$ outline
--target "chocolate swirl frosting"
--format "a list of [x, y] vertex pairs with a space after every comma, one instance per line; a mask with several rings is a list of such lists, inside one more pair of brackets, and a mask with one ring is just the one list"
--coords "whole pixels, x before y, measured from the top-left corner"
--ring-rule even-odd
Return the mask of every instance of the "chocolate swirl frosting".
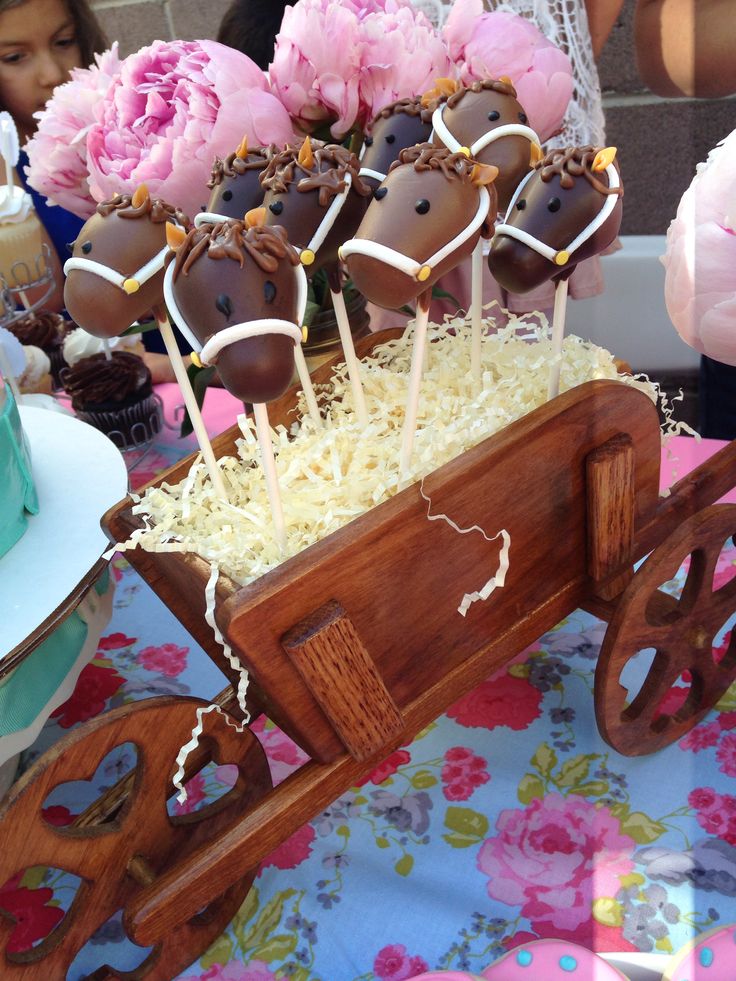
[[207, 184], [209, 189], [213, 189], [227, 179], [241, 176], [247, 172], [255, 170], [264, 170], [277, 151], [275, 144], [271, 144], [267, 147], [255, 147], [248, 150], [247, 158], [240, 157], [236, 151], [228, 155], [224, 160], [215, 156], [210, 179]]
[[433, 112], [441, 100], [436, 98], [427, 105], [423, 105], [422, 96], [414, 98], [404, 98], [391, 103], [380, 110], [369, 124], [366, 130], [367, 135], [371, 134], [373, 129], [381, 119], [387, 119], [394, 115], [402, 114], [412, 117], [421, 117], [421, 121], [427, 125], [431, 125]]
[[197, 228], [192, 228], [181, 246], [177, 249], [173, 277], [175, 282], [181, 272], [186, 275], [194, 262], [205, 253], [212, 259], [219, 260], [227, 258], [238, 262], [241, 268], [249, 257], [263, 272], [275, 273], [281, 261], [285, 260], [293, 266], [299, 265], [299, 258], [294, 248], [289, 245], [285, 229], [279, 225], [269, 227], [260, 225], [249, 227], [242, 221], [231, 219], [217, 224], [204, 223]]
[[63, 340], [63, 331], [64, 319], [59, 315], [49, 311], [41, 311], [36, 314], [31, 314], [9, 325], [10, 330], [23, 345], [33, 345], [47, 351], [61, 347]]
[[265, 190], [280, 193], [288, 192], [289, 186], [296, 181], [296, 189], [300, 192], [318, 191], [319, 205], [324, 208], [328, 207], [334, 197], [344, 192], [346, 187], [345, 178], [349, 173], [352, 177], [352, 189], [362, 197], [370, 196], [373, 190], [359, 176], [360, 162], [355, 154], [341, 145], [327, 144], [315, 139], [310, 139], [314, 167], [308, 169], [299, 162], [300, 148], [289, 144], [271, 158], [261, 178], [261, 185]]
[[115, 211], [120, 218], [135, 219], [147, 217], [154, 223], [159, 223], [169, 221], [180, 225], [188, 229], [190, 225], [190, 219], [175, 206], [171, 205], [159, 198], [152, 198], [146, 195], [143, 201], [136, 207], [133, 203], [133, 196], [128, 194], [116, 194], [112, 199], [98, 204], [96, 212], [105, 218]]
[[462, 87], [448, 97], [447, 102], [448, 108], [452, 109], [459, 103], [468, 92], [477, 93], [490, 90], [499, 94], [511, 97], [517, 99], [517, 93], [513, 85], [509, 82], [498, 79], [484, 79], [473, 82], [470, 86]]
[[63, 381], [64, 389], [71, 397], [73, 409], [81, 411], [108, 403], [122, 406], [125, 402], [138, 397], [145, 398], [151, 394], [151, 374], [141, 358], [129, 352], [114, 351], [109, 361], [104, 354], [98, 354], [80, 361], [64, 373]]
[[444, 147], [438, 147], [429, 142], [402, 149], [397, 160], [392, 163], [389, 173], [395, 168], [404, 164], [413, 164], [416, 171], [440, 170], [448, 180], [470, 181], [476, 161], [460, 152], [453, 152]]
[[545, 182], [549, 182], [554, 176], [559, 176], [561, 188], [571, 189], [575, 183], [575, 179], [582, 176], [592, 185], [595, 190], [603, 194], [615, 194], [619, 196], [623, 196], [623, 187], [609, 187], [608, 183], [600, 180], [597, 174], [591, 169], [599, 148], [589, 145], [581, 147], [571, 147], [554, 149], [548, 152], [542, 160], [537, 163], [535, 169], [539, 171], [541, 179]]

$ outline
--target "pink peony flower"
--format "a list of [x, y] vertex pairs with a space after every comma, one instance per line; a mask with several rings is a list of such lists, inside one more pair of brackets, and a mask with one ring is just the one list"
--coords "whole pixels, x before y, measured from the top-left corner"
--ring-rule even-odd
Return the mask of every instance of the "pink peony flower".
[[269, 73], [273, 87], [299, 127], [307, 133], [329, 125], [332, 136], [339, 140], [355, 127], [362, 128], [382, 108], [396, 99], [419, 95], [432, 86], [435, 77], [452, 72], [444, 43], [425, 15], [416, 9], [409, 0], [349, 0], [341, 4], [330, 0], [301, 0], [296, 5], [286, 8]]
[[267, 727], [265, 716], [261, 716], [253, 722], [250, 728], [259, 740], [267, 756], [274, 785], [279, 783], [306, 762], [309, 758], [293, 741], [276, 726]]
[[699, 752], [704, 749], [712, 747], [717, 744], [721, 734], [721, 726], [719, 721], [704, 725], [702, 724], [689, 731], [678, 743], [681, 749], [685, 750], [689, 750], [695, 753]]
[[698, 166], [696, 176], [681, 198], [675, 218], [668, 229], [666, 251], [663, 261], [665, 268], [665, 301], [671, 321], [683, 340], [697, 351], [727, 364], [736, 365], [736, 216], [736, 129], [710, 153], [706, 162]]
[[260, 960], [254, 960], [245, 965], [234, 961], [224, 965], [214, 964], [202, 973], [182, 977], [180, 981], [276, 981], [276, 976], [270, 970], [267, 964]]
[[411, 761], [411, 756], [406, 750], [402, 749], [396, 751], [384, 760], [356, 785], [362, 786], [368, 783], [379, 785], [395, 774], [401, 766], [405, 765]]
[[176, 677], [186, 668], [188, 648], [183, 648], [171, 643], [166, 643], [160, 646], [148, 646], [140, 651], [138, 659], [145, 668], [150, 671], [157, 671], [168, 677]]
[[572, 66], [567, 55], [544, 36], [532, 22], [509, 11], [485, 12], [482, 0], [455, 0], [443, 31], [452, 62], [456, 64], [460, 79], [465, 84], [485, 78], [509, 77], [516, 88], [518, 98], [529, 118], [529, 124], [544, 142], [559, 130], [573, 90]]
[[525, 729], [541, 715], [540, 705], [542, 698], [542, 693], [525, 679], [505, 674], [495, 676], [482, 683], [450, 707], [447, 712], [448, 716], [456, 720], [458, 724], [467, 727], [479, 727], [491, 729], [504, 725], [516, 731]]
[[118, 192], [131, 192], [144, 181], [153, 195], [161, 197], [191, 215], [197, 212], [209, 194], [206, 186], [215, 154], [223, 157], [234, 150], [245, 135], [252, 144], [284, 144], [294, 137], [288, 113], [270, 90], [266, 76], [246, 55], [215, 41], [157, 41], [126, 58], [96, 112], [96, 122], [87, 135], [91, 195], [100, 202]]
[[381, 949], [376, 956], [374, 961], [373, 970], [379, 981], [406, 981], [428, 970], [428, 964], [419, 956], [408, 956], [405, 945], [399, 944], [392, 944]]
[[34, 114], [39, 123], [36, 132], [26, 146], [29, 159], [28, 181], [30, 185], [56, 204], [83, 218], [88, 218], [94, 211], [96, 203], [89, 191], [86, 139], [89, 129], [95, 122], [95, 109], [120, 71], [117, 41], [108, 52], [95, 56], [95, 63], [89, 69], [73, 69], [70, 80], [55, 89], [52, 97], [41, 112]]
[[176, 801], [174, 805], [174, 814], [179, 816], [191, 813], [197, 810], [197, 805], [201, 803], [206, 797], [206, 790], [204, 777], [201, 772], [193, 776], [185, 785], [187, 797], [183, 803]]
[[729, 733], [723, 737], [716, 753], [716, 757], [720, 765], [720, 771], [729, 776], [736, 776], [736, 733]]
[[311, 853], [315, 834], [314, 828], [310, 825], [304, 825], [262, 861], [262, 869], [273, 865], [282, 870], [295, 868], [308, 858]]
[[503, 810], [496, 823], [497, 837], [488, 839], [482, 844], [477, 861], [478, 867], [489, 879], [487, 889], [491, 897], [511, 906], [521, 906], [521, 916], [530, 920], [533, 929], [539, 933], [552, 929], [561, 938], [568, 937], [592, 917], [592, 901], [597, 896], [614, 896], [620, 887], [619, 878], [632, 870], [635, 842], [629, 836], [621, 835], [619, 821], [605, 808], [596, 806], [581, 797], [550, 794], [543, 798], [532, 800], [524, 810]]

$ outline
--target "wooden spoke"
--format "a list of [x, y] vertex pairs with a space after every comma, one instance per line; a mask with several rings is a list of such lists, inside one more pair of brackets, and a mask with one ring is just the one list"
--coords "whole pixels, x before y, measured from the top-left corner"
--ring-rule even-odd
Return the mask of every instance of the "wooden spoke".
[[[652, 552], [624, 592], [609, 625], [598, 662], [595, 681], [595, 706], [599, 728], [607, 742], [624, 755], [642, 755], [658, 750], [682, 737], [718, 702], [736, 676], [736, 641], [732, 635], [728, 650], [717, 664], [713, 654], [713, 642], [718, 632], [736, 610], [736, 580], [713, 593], [713, 575], [721, 549], [736, 527], [736, 505], [715, 505], [688, 519], [672, 536]], [[628, 705], [628, 693], [620, 681], [623, 668], [641, 651], [653, 648], [656, 652], [639, 692]], [[683, 704], [669, 715], [662, 708], [663, 698], [685, 671], [690, 673], [690, 689]], [[686, 581], [679, 599], [662, 591], [661, 586], [672, 579], [687, 557], [691, 556]]]
[[[234, 787], [219, 800], [197, 812], [170, 818], [167, 809], [175, 760], [181, 746], [188, 742], [196, 720], [196, 709], [207, 704], [196, 699], [164, 697], [126, 705], [93, 720], [55, 744], [15, 785], [0, 812], [0, 884], [25, 868], [47, 865], [70, 872], [83, 880], [75, 900], [62, 922], [41, 944], [24, 953], [11, 954], [5, 949], [11, 928], [0, 910], [0, 977], [32, 981], [66, 977], [70, 964], [95, 931], [120, 909], [124, 910], [133, 896], [197, 848], [226, 829], [272, 788], [268, 765], [258, 740], [247, 730], [239, 734], [220, 714], [206, 714], [201, 742], [207, 761], [238, 766], [238, 777]], [[157, 940], [147, 958], [132, 972], [114, 971], [102, 964], [92, 974], [96, 978], [166, 981], [190, 964], [218, 937], [235, 914], [249, 889], [256, 870], [183, 925]], [[42, 808], [53, 788], [72, 780], [91, 780], [100, 762], [116, 745], [134, 743], [138, 754], [137, 765], [120, 807], [96, 823], [85, 822], [65, 827], [53, 827], [42, 818]]]

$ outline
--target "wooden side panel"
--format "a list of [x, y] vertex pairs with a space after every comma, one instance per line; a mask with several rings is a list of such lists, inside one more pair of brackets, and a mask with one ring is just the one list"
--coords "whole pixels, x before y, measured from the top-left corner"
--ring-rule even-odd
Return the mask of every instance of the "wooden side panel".
[[[633, 576], [631, 565], [633, 558], [635, 506], [634, 451], [630, 436], [621, 433], [593, 451], [587, 459], [588, 569], [594, 583], [593, 592], [604, 600], [612, 599], [621, 593]], [[628, 565], [628, 569], [620, 570]]]

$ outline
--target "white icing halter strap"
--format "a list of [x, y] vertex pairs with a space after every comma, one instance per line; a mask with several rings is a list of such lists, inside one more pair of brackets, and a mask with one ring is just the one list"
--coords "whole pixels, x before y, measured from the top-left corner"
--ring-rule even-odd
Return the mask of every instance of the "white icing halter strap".
[[471, 238], [487, 218], [490, 206], [490, 194], [485, 186], [479, 186], [479, 203], [477, 211], [470, 223], [445, 245], [423, 262], [415, 259], [388, 246], [366, 239], [355, 238], [345, 242], [339, 251], [341, 259], [358, 254], [373, 258], [393, 267], [420, 282], [426, 281], [434, 268]]
[[556, 250], [529, 233], [508, 223], [514, 207], [529, 180], [537, 171], [531, 170], [518, 186], [511, 200], [503, 221], [496, 226], [494, 236], [504, 234], [521, 242], [557, 265], [561, 266], [567, 263], [574, 252], [602, 226], [614, 210], [618, 197], [617, 191], [620, 186], [619, 173], [612, 162], [605, 169], [609, 182], [610, 193], [606, 195], [606, 199], [601, 209], [594, 219], [578, 234], [566, 248]]
[[130, 295], [138, 291], [143, 285], [160, 271], [163, 267], [166, 256], [170, 250], [168, 244], [129, 277], [107, 265], [82, 257], [72, 257], [65, 262], [63, 269], [65, 276], [75, 270], [89, 272], [111, 283]]
[[523, 124], [506, 124], [488, 130], [469, 146], [462, 145], [451, 132], [444, 121], [443, 116], [446, 103], [442, 103], [435, 110], [432, 117], [432, 123], [434, 131], [446, 147], [453, 152], [462, 152], [469, 151], [469, 156], [475, 158], [484, 148], [502, 138], [509, 136], [524, 136], [532, 143], [540, 144], [539, 138], [534, 130]]
[[[198, 340], [189, 327], [178, 306], [173, 292], [173, 275], [175, 263], [171, 262], [167, 269], [164, 278], [164, 301], [178, 328], [192, 347], [197, 352], [202, 365], [214, 364], [220, 352], [226, 347], [238, 341], [252, 337], [273, 334], [282, 334], [292, 338], [296, 344], [301, 344], [304, 338], [302, 329], [294, 323], [276, 318], [267, 318], [235, 324], [213, 334], [204, 345]], [[297, 320], [302, 323], [306, 309], [307, 295], [307, 280], [303, 265], [293, 266], [297, 281]]]
[[[361, 167], [359, 174], [360, 177], [369, 177], [378, 180], [381, 184], [387, 175], [378, 171], [369, 168]], [[367, 147], [365, 143], [364, 143], [360, 151], [359, 158], [361, 162]]]
[[347, 199], [352, 183], [352, 173], [347, 173], [344, 178], [345, 186], [342, 192], [335, 196], [307, 246], [300, 253], [300, 259], [303, 265], [307, 266], [312, 264], [320, 247], [331, 230]]

